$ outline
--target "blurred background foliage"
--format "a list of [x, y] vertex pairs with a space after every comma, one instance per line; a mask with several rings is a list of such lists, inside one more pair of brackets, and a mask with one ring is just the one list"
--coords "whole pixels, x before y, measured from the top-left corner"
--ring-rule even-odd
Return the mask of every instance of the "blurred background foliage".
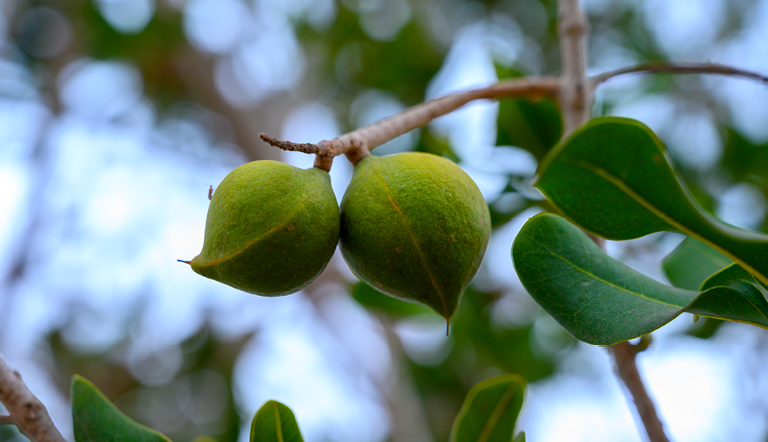
[[[553, 75], [560, 72], [555, 0], [5, 0], [0, 8], [0, 182], [5, 200], [0, 215], [0, 351], [45, 402], [58, 426], [71, 438], [67, 399], [72, 374], [86, 376], [127, 414], [181, 442], [207, 434], [220, 442], [245, 440], [251, 416], [266, 399], [277, 399], [293, 408], [307, 441], [445, 441], [467, 391], [478, 381], [503, 373], [519, 373], [531, 383], [520, 424], [530, 441], [581, 440], [641, 440], [604, 350], [577, 343], [532, 302], [516, 278], [509, 255], [512, 239], [529, 215], [550, 208], [531, 184], [538, 163], [563, 134], [556, 104], [546, 100], [475, 103], [376, 149], [377, 155], [415, 149], [446, 156], [459, 163], [477, 181], [491, 208], [494, 232], [483, 267], [463, 299], [446, 338], [442, 319], [420, 306], [385, 297], [352, 277], [338, 254], [321, 277], [300, 295], [263, 300], [202, 279], [174, 260], [194, 257], [202, 243], [208, 189], [243, 161], [278, 158], [308, 168], [313, 159], [299, 154], [285, 155], [257, 139], [260, 131], [300, 143], [327, 139], [451, 91], [524, 75]], [[620, 115], [641, 119], [660, 135], [692, 193], [707, 210], [733, 224], [765, 232], [768, 178], [768, 94], [762, 86], [731, 79], [659, 75], [615, 79], [597, 92], [594, 115]], [[655, 345], [640, 361], [670, 432], [675, 440], [768, 440], [768, 381], [761, 364], [768, 352], [768, 340], [759, 329], [684, 316], [657, 334]], [[584, 0], [591, 25], [589, 71], [595, 73], [640, 62], [669, 60], [718, 61], [768, 73], [768, 0], [629, 1]], [[662, 234], [624, 243], [609, 243], [610, 254], [663, 281], [659, 261], [681, 241], [680, 235]], [[352, 170], [342, 157], [334, 163], [333, 184], [340, 199]], [[24, 440], [12, 427], [2, 426], [0, 440]]]

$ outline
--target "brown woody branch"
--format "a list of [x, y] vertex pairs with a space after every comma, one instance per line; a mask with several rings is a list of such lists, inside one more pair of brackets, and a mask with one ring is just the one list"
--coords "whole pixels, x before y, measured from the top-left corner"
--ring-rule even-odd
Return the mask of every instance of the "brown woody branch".
[[654, 406], [653, 401], [646, 390], [636, 365], [636, 354], [642, 349], [637, 345], [633, 345], [628, 342], [624, 342], [610, 346], [610, 351], [614, 358], [618, 374], [630, 393], [650, 441], [655, 442], [670, 442], [664, 431], [663, 426]]
[[[262, 133], [259, 138], [271, 145], [287, 151], [295, 151], [318, 155], [314, 165], [329, 171], [333, 157], [345, 154], [353, 164], [367, 155], [372, 149], [412, 130], [423, 126], [436, 118], [447, 114], [477, 99], [497, 99], [517, 97], [533, 98], [544, 97], [557, 98], [562, 109], [566, 133], [588, 120], [593, 90], [611, 78], [628, 74], [639, 73], [706, 74], [742, 77], [768, 84], [768, 77], [758, 73], [718, 64], [689, 62], [644, 64], [608, 72], [589, 77], [584, 77], [583, 49], [573, 42], [582, 41], [588, 27], [582, 12], [577, 8], [582, 19], [561, 20], [560, 29], [565, 39], [563, 45], [564, 66], [562, 76], [507, 80], [485, 88], [459, 92], [425, 102], [365, 127], [354, 130], [331, 140], [323, 140], [316, 144], [285, 141], [274, 138]], [[577, 50], [581, 53], [581, 57], [570, 56]], [[573, 7], [572, 0], [567, 0], [568, 7]], [[566, 11], [560, 15], [567, 17], [570, 12]]]
[[554, 77], [519, 79], [503, 81], [489, 87], [455, 93], [419, 104], [400, 113], [330, 140], [325, 140], [315, 144], [302, 144], [278, 140], [261, 133], [262, 140], [283, 150], [296, 151], [331, 157], [345, 154], [354, 163], [382, 144], [412, 130], [423, 126], [439, 116], [445, 115], [476, 99], [495, 99], [511, 97], [556, 97], [558, 90], [558, 79]]
[[589, 78], [590, 85], [593, 89], [610, 79], [618, 76], [635, 73], [660, 73], [683, 74], [703, 74], [733, 76], [754, 80], [768, 85], [768, 77], [755, 72], [740, 69], [720, 64], [712, 63], [681, 62], [677, 63], [655, 63], [643, 64], [607, 72], [593, 76]]
[[564, 131], [565, 136], [587, 121], [591, 117], [592, 91], [587, 80], [585, 63], [586, 55], [584, 40], [589, 28], [586, 16], [579, 4], [579, 0], [559, 0], [559, 17], [558, 29], [560, 40], [562, 71], [560, 82], [559, 100], [563, 115]]
[[13, 422], [32, 440], [38, 442], [65, 442], [64, 438], [56, 428], [47, 412], [46, 408], [24, 383], [19, 372], [11, 369], [0, 357], [0, 399], [7, 409]]
[[[588, 23], [585, 15], [579, 4], [579, 0], [559, 0], [559, 33], [561, 49], [561, 59], [563, 63], [559, 98], [564, 120], [564, 134], [568, 134], [581, 125], [587, 122], [591, 116], [592, 93], [599, 81], [587, 78], [585, 73], [586, 53], [584, 40], [588, 30]], [[654, 404], [643, 384], [635, 363], [636, 348], [627, 342], [610, 346], [619, 376], [630, 392], [649, 438], [651, 442], [669, 442], [664, 432], [662, 424], [656, 412]], [[605, 243], [601, 238], [592, 237], [604, 251]]]

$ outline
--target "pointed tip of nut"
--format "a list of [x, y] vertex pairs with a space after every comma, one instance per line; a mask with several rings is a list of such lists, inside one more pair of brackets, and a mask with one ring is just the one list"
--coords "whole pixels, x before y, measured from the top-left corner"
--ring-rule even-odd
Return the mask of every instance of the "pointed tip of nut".
[[190, 261], [180, 260], [182, 259], [177, 259], [177, 262], [181, 262], [189, 265], [191, 264], [191, 259]]

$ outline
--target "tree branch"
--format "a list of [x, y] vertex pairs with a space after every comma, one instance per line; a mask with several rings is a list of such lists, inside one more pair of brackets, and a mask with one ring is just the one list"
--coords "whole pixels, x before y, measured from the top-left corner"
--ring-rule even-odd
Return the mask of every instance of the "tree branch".
[[[561, 49], [562, 69], [560, 92], [560, 104], [563, 115], [564, 133], [566, 135], [589, 120], [591, 112], [592, 92], [595, 85], [600, 83], [585, 77], [586, 50], [584, 42], [588, 27], [586, 16], [580, 7], [579, 0], [559, 0], [559, 33]], [[635, 349], [627, 341], [610, 347], [619, 376], [630, 392], [651, 442], [669, 442], [664, 432], [653, 403], [645, 389], [635, 364]], [[604, 240], [595, 237], [591, 237], [604, 250]]]
[[559, 0], [559, 23], [558, 28], [560, 41], [562, 68], [560, 83], [559, 100], [563, 116], [564, 130], [565, 136], [581, 125], [588, 121], [591, 115], [592, 91], [586, 78], [585, 60], [586, 60], [584, 40], [588, 30], [588, 24], [586, 16], [579, 5], [579, 0]]
[[636, 365], [635, 357], [639, 350], [637, 347], [627, 342], [622, 342], [611, 346], [610, 351], [613, 355], [617, 371], [622, 381], [629, 391], [631, 395], [647, 434], [649, 438], [652, 442], [669, 442], [655, 408], [652, 400], [646, 390]]
[[650, 72], [651, 73], [659, 73], [663, 72], [675, 74], [709, 74], [741, 77], [758, 81], [768, 85], [768, 77], [755, 72], [740, 69], [724, 65], [713, 63], [678, 62], [676, 63], [648, 63], [607, 72], [593, 76], [588, 78], [590, 87], [592, 89], [612, 78], [626, 74]]
[[303, 144], [281, 141], [264, 134], [259, 135], [264, 141], [283, 150], [296, 151], [331, 157], [346, 154], [353, 164], [373, 149], [384, 143], [410, 131], [425, 125], [436, 118], [449, 113], [474, 100], [481, 99], [496, 99], [504, 97], [556, 97], [558, 90], [558, 79], [550, 77], [517, 79], [500, 82], [488, 87], [455, 93], [419, 104], [400, 113], [330, 140], [325, 140], [315, 144]]
[[38, 442], [67, 442], [54, 425], [45, 407], [29, 389], [23, 381], [19, 372], [11, 369], [0, 357], [0, 399], [9, 411], [10, 416], [20, 429], [32, 440]]
[[593, 89], [613, 77], [635, 73], [711, 74], [743, 77], [768, 84], [768, 77], [758, 73], [718, 64], [689, 62], [673, 63], [653, 63], [624, 68], [589, 77], [585, 76], [584, 41], [588, 28], [586, 17], [579, 7], [577, 0], [562, 0], [560, 18], [561, 49], [563, 60], [563, 72], [559, 78], [549, 77], [507, 80], [488, 87], [455, 93], [425, 102], [365, 127], [354, 130], [331, 140], [324, 140], [317, 143], [297, 143], [280, 140], [262, 133], [259, 138], [273, 146], [288, 151], [296, 151], [317, 155], [315, 166], [329, 171], [334, 157], [345, 153], [353, 164], [369, 154], [370, 150], [412, 130], [424, 126], [434, 119], [447, 114], [477, 99], [495, 99], [515, 97], [535, 98], [544, 96], [558, 99], [562, 110], [565, 134], [589, 120]]

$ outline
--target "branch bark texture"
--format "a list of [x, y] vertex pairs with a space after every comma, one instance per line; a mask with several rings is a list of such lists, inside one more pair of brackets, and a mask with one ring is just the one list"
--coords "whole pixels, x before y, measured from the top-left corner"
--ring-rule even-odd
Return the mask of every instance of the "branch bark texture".
[[423, 126], [439, 116], [445, 115], [476, 99], [496, 99], [504, 97], [556, 97], [559, 88], [558, 79], [554, 77], [505, 80], [489, 87], [455, 93], [422, 103], [408, 109], [403, 112], [330, 140], [325, 140], [315, 144], [301, 144], [278, 140], [261, 133], [262, 140], [284, 150], [313, 153], [319, 156], [334, 156], [346, 154], [353, 163], [365, 156], [369, 151], [382, 144], [412, 130]]
[[12, 419], [21, 430], [35, 442], [66, 442], [53, 423], [45, 407], [29, 389], [23, 381], [19, 372], [11, 369], [0, 357], [0, 399], [8, 410]]
[[636, 360], [637, 348], [628, 342], [624, 342], [610, 346], [610, 350], [614, 358], [616, 365], [616, 369], [624, 384], [630, 392], [639, 415], [649, 438], [653, 442], [669, 442], [660, 419], [657, 413], [652, 400], [646, 390], [636, 365]]
[[586, 59], [584, 41], [588, 31], [588, 24], [586, 16], [579, 5], [579, 0], [559, 0], [559, 19], [558, 28], [560, 40], [562, 71], [560, 81], [559, 99], [563, 117], [565, 136], [590, 119], [592, 99], [592, 90], [586, 77], [585, 63]]
[[[561, 49], [562, 71], [560, 93], [560, 103], [564, 124], [564, 134], [568, 134], [581, 125], [587, 122], [591, 116], [592, 92], [595, 85], [600, 83], [586, 77], [586, 52], [584, 40], [588, 31], [587, 19], [577, 0], [559, 0], [559, 33]], [[635, 364], [635, 350], [631, 344], [624, 342], [610, 347], [619, 376], [630, 392], [646, 431], [651, 442], [669, 442], [664, 432], [662, 424], [656, 412], [654, 404], [647, 392]], [[593, 237], [596, 243], [604, 250], [604, 240]]]
[[[589, 77], [584, 77], [585, 71], [583, 41], [588, 28], [583, 13], [577, 8], [577, 12], [582, 18], [578, 20], [562, 19], [560, 30], [566, 38], [562, 44], [564, 61], [562, 77], [548, 77], [508, 80], [483, 88], [455, 93], [422, 103], [390, 117], [330, 140], [324, 140], [317, 143], [298, 143], [280, 140], [262, 133], [259, 138], [273, 146], [288, 151], [295, 151], [317, 155], [315, 166], [329, 171], [333, 156], [345, 154], [353, 164], [365, 156], [374, 148], [414, 129], [424, 126], [434, 119], [447, 114], [477, 99], [497, 99], [519, 97], [534, 99], [538, 97], [558, 98], [562, 109], [566, 134], [589, 119], [593, 93], [598, 86], [614, 77], [636, 73], [707, 74], [742, 77], [768, 84], [768, 76], [754, 72], [714, 63], [697, 63], [689, 62], [641, 64]], [[571, 56], [573, 50], [580, 51], [582, 58]], [[573, 9], [573, 1], [567, 0], [568, 7]], [[562, 12], [561, 17], [568, 15]]]

